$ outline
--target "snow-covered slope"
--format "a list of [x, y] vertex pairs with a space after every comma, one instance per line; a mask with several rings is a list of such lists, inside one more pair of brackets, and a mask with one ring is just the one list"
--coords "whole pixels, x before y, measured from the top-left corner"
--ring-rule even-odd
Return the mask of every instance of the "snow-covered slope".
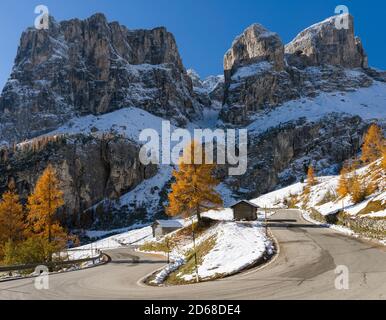
[[[117, 110], [113, 112], [98, 116], [92, 115], [74, 118], [70, 121], [56, 130], [46, 135], [50, 136], [60, 134], [76, 134], [80, 133], [84, 134], [99, 133], [112, 133], [121, 134], [132, 140], [137, 142], [141, 132], [145, 129], [153, 129], [160, 133], [162, 132], [162, 122], [167, 120], [160, 117], [155, 116], [141, 109], [131, 107]], [[172, 130], [177, 129], [172, 124], [171, 129]]]
[[[221, 210], [212, 210], [202, 215], [218, 221], [215, 225], [199, 235], [196, 241], [197, 246], [204, 245], [211, 241], [210, 250], [201, 258], [198, 271], [201, 280], [205, 280], [230, 275], [242, 270], [255, 263], [265, 255], [272, 255], [274, 251], [273, 243], [268, 239], [263, 226], [260, 222], [234, 222], [231, 208]], [[80, 259], [98, 255], [99, 250], [108, 250], [126, 247], [132, 245], [139, 246], [148, 243], [161, 243], [165, 238], [157, 239], [153, 238], [151, 226], [128, 231], [67, 251], [70, 259]], [[155, 283], [159, 284], [163, 282], [168, 275], [176, 270], [185, 263], [186, 254], [192, 250], [192, 242], [190, 238], [185, 239], [178, 236], [179, 244], [172, 249], [170, 256], [172, 260], [171, 264], [158, 272], [155, 276]], [[187, 282], [189, 282], [195, 279], [195, 272], [190, 273], [185, 273], [177, 276]], [[190, 218], [185, 220], [179, 220], [184, 226], [190, 228], [191, 222]], [[171, 233], [167, 237], [173, 238], [179, 231]], [[88, 235], [103, 236], [103, 232], [95, 233]], [[159, 254], [165, 254], [165, 252], [156, 252]]]
[[[71, 260], [81, 259], [90, 257], [98, 255], [98, 250], [109, 250], [126, 247], [130, 245], [140, 245], [145, 242], [153, 239], [152, 231], [152, 227], [140, 227], [140, 228], [128, 231], [112, 236], [103, 239], [77, 248], [68, 250], [68, 254]], [[89, 236], [100, 236], [104, 234], [100, 232], [99, 233], [89, 234]]]
[[[140, 144], [139, 137], [141, 132], [146, 129], [153, 129], [160, 134], [162, 133], [162, 123], [167, 120], [153, 115], [141, 109], [135, 108], [125, 108], [103, 115], [97, 116], [91, 115], [75, 118], [63, 126], [47, 135], [50, 136], [65, 134], [71, 135], [76, 134], [99, 134], [112, 133], [122, 135]], [[156, 213], [160, 211], [160, 197], [167, 183], [171, 180], [172, 176], [173, 166], [167, 165], [160, 165], [157, 174], [150, 179], [146, 180], [133, 190], [121, 196], [119, 200], [114, 204], [117, 210], [122, 207], [134, 208], [146, 208], [148, 212]], [[187, 128], [193, 136], [193, 130], [199, 128], [210, 128], [214, 127], [218, 117], [218, 110], [214, 109], [205, 109], [204, 114], [206, 117], [201, 120], [190, 123]], [[218, 190], [223, 195], [226, 204], [231, 204], [234, 200], [230, 191], [225, 185], [221, 185]], [[171, 125], [171, 131], [178, 128]]]
[[140, 208], [146, 208], [148, 212], [153, 213], [159, 212], [160, 208], [159, 209], [160, 204], [162, 206], [160, 193], [163, 191], [167, 184], [172, 178], [173, 166], [164, 165], [160, 166], [157, 175], [150, 179], [146, 180], [142, 183], [136, 188], [130, 192], [122, 196], [119, 201], [119, 207], [126, 206]]
[[[271, 256], [274, 252], [274, 248], [271, 240], [267, 237], [264, 226], [261, 222], [234, 222], [231, 208], [222, 210], [208, 212], [202, 215], [218, 221], [213, 226], [200, 233], [196, 240], [196, 245], [198, 257], [198, 274], [201, 281], [219, 278], [236, 273], [256, 263], [265, 256]], [[156, 240], [150, 240], [148, 244], [152, 243], [156, 245], [162, 243], [167, 237], [171, 243], [177, 243], [169, 254], [172, 260], [171, 264], [156, 273], [152, 282], [156, 284], [161, 284], [170, 274], [174, 272], [174, 276], [178, 282], [184, 282], [188, 283], [196, 281], [196, 273], [194, 268], [184, 267], [190, 263], [193, 246], [189, 231], [189, 236], [182, 236], [178, 231]], [[184, 224], [190, 228], [189, 220]], [[166, 253], [162, 251], [157, 253], [162, 254]]]
[[258, 134], [278, 125], [301, 118], [305, 118], [309, 121], [315, 121], [320, 119], [324, 116], [331, 113], [341, 113], [359, 116], [365, 120], [371, 120], [386, 121], [386, 83], [376, 82], [371, 87], [357, 89], [350, 92], [342, 92], [320, 93], [314, 98], [304, 98], [290, 101], [275, 109], [262, 114], [257, 114], [254, 122], [248, 126], [248, 130], [254, 134]]
[[[222, 222], [211, 230], [205, 237], [215, 237], [215, 242], [214, 247], [203, 257], [203, 261], [198, 268], [198, 272], [201, 279], [209, 279], [220, 275], [224, 276], [233, 274], [246, 268], [259, 260], [269, 249], [269, 254], [273, 254], [273, 249], [271, 241], [267, 239], [264, 233], [264, 228], [260, 222], [252, 223]], [[191, 281], [195, 279], [195, 273], [180, 275], [186, 281]]]
[[[318, 182], [315, 186], [311, 187], [309, 198], [306, 207], [316, 209], [320, 214], [325, 215], [334, 214], [342, 210], [349, 215], [354, 217], [363, 211], [370, 203], [379, 202], [385, 207], [383, 210], [382, 205], [374, 210], [370, 208], [360, 217], [386, 218], [386, 181], [385, 173], [380, 167], [380, 159], [378, 161], [369, 165], [354, 171], [350, 175], [357, 175], [364, 185], [370, 181], [374, 182], [377, 187], [375, 191], [371, 194], [362, 202], [355, 204], [350, 195], [343, 197], [339, 197], [337, 193], [337, 189], [339, 182], [340, 176], [329, 176], [317, 177]], [[298, 183], [261, 196], [250, 201], [263, 207], [276, 208], [285, 208], [290, 200], [291, 197], [295, 199], [294, 204], [301, 208], [305, 205], [303, 196], [307, 181], [303, 183]]]

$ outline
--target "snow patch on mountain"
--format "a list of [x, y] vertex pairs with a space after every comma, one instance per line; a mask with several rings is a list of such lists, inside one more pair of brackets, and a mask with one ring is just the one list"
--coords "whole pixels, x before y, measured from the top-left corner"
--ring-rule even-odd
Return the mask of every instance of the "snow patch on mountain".
[[201, 94], [209, 94], [211, 93], [218, 88], [219, 85], [223, 85], [225, 81], [224, 77], [223, 75], [209, 76], [205, 79], [201, 79], [200, 75], [193, 69], [189, 69], [188, 71], [187, 69], [187, 74], [189, 75], [192, 80], [194, 88], [195, 91]]
[[[70, 121], [56, 130], [46, 135], [49, 136], [64, 134], [72, 135], [73, 134], [110, 133], [121, 134], [134, 141], [138, 141], [141, 132], [145, 129], [153, 129], [160, 133], [162, 132], [162, 123], [164, 119], [153, 115], [139, 108], [131, 107], [117, 110], [113, 112], [98, 116], [90, 115], [74, 118]], [[176, 127], [172, 125], [170, 129], [175, 131]]]
[[365, 88], [361, 88], [351, 92], [340, 92], [328, 93], [322, 92], [314, 98], [306, 98], [290, 101], [272, 110], [256, 115], [254, 121], [247, 128], [252, 134], [257, 135], [264, 132], [269, 129], [294, 120], [305, 118], [309, 121], [316, 121], [328, 114], [335, 113], [340, 113], [353, 115], [357, 115], [366, 120], [377, 120], [386, 119], [386, 83], [376, 82], [371, 87]]
[[258, 63], [245, 66], [239, 68], [236, 72], [231, 78], [234, 81], [240, 81], [241, 79], [250, 77], [273, 69], [273, 67], [272, 63], [265, 61], [263, 61]]
[[156, 212], [159, 210], [160, 200], [160, 194], [163, 190], [168, 182], [172, 179], [173, 167], [168, 165], [164, 165], [160, 167], [158, 173], [154, 177], [144, 181], [132, 191], [120, 197], [119, 204], [120, 207], [124, 206], [139, 207], [147, 208], [147, 212]]
[[218, 86], [224, 84], [224, 82], [225, 80], [223, 75], [219, 75], [215, 76], [209, 76], [205, 79], [203, 80], [202, 85], [203, 83], [203, 88], [209, 93], [213, 92]]

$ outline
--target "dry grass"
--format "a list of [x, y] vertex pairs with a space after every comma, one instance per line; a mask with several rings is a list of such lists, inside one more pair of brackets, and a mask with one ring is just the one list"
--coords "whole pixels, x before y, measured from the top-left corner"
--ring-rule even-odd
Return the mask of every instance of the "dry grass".
[[[183, 246], [185, 242], [192, 240], [192, 224], [177, 231], [170, 235], [166, 236], [160, 241], [148, 242], [142, 245], [140, 248], [141, 251], [150, 252], [167, 252], [179, 247]], [[200, 237], [206, 231], [213, 226], [219, 222], [209, 219], [204, 219], [199, 223], [194, 222], [193, 226], [195, 233], [196, 238]]]
[[[182, 276], [196, 273], [195, 272], [195, 256], [193, 248], [186, 255], [186, 263], [177, 270], [168, 276], [164, 284], [172, 285], [176, 285], [187, 284], [195, 282], [195, 279], [191, 281], [185, 281]], [[216, 236], [212, 236], [198, 245], [196, 247], [198, 265], [201, 265], [205, 256], [213, 249], [216, 243]]]
[[161, 242], [148, 242], [144, 244], [138, 248], [142, 251], [149, 252], [168, 252], [167, 240], [166, 242], [165, 240]]
[[359, 216], [382, 211], [386, 210], [386, 202], [384, 203], [381, 201], [370, 201], [367, 206], [358, 213]]
[[320, 206], [330, 202], [332, 202], [336, 201], [338, 197], [330, 190], [328, 191], [327, 191], [323, 197], [316, 205], [316, 206]]

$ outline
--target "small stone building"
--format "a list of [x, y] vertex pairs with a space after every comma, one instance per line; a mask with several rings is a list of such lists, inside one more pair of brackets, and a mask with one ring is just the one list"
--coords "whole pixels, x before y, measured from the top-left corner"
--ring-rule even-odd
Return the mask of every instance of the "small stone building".
[[153, 223], [152, 227], [153, 231], [153, 237], [158, 238], [180, 229], [183, 228], [183, 224], [180, 221], [176, 220], [157, 220]]
[[257, 212], [260, 207], [246, 200], [243, 200], [238, 202], [232, 206], [230, 207], [234, 210], [233, 211], [234, 220], [239, 221], [252, 221], [257, 220], [258, 216]]

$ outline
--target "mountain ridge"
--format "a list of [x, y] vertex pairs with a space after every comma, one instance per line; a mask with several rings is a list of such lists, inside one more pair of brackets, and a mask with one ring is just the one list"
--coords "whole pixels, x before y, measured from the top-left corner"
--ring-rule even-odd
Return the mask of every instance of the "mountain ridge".
[[[213, 76], [203, 80], [193, 70], [185, 70], [173, 35], [164, 28], [129, 30], [116, 22], [108, 23], [104, 15], [98, 14], [84, 20], [74, 19], [59, 23], [52, 21], [52, 31], [28, 30], [23, 34], [12, 74], [0, 97], [0, 140], [4, 140], [0, 153], [0, 190], [4, 191], [12, 180], [24, 198], [32, 189], [45, 164], [52, 163], [63, 179], [62, 184], [69, 206], [63, 209], [67, 216], [75, 214], [78, 221], [68, 223], [72, 227], [103, 228], [117, 228], [140, 222], [149, 223], [156, 216], [161, 216], [171, 180], [171, 167], [139, 166], [136, 153], [141, 144], [135, 139], [141, 129], [152, 127], [156, 130], [163, 120], [171, 120], [175, 128], [190, 128], [200, 126], [215, 128], [249, 128], [249, 162], [247, 174], [240, 177], [229, 177], [219, 172], [222, 179], [221, 191], [228, 205], [233, 199], [251, 198], [305, 178], [305, 169], [312, 163], [320, 173], [337, 171], [342, 162], [358, 153], [362, 142], [362, 135], [370, 123], [376, 121], [385, 124], [386, 114], [382, 109], [382, 104], [386, 99], [386, 73], [368, 67], [363, 63], [367, 57], [355, 41], [353, 20], [350, 16], [349, 30], [335, 31], [330, 23], [315, 24], [325, 26], [318, 32], [303, 31], [307, 42], [297, 36], [294, 40], [298, 45], [283, 44], [279, 36], [258, 24], [248, 27], [234, 42], [224, 59], [224, 76]], [[354, 65], [341, 66], [341, 62], [351, 57], [352, 52], [355, 57]], [[19, 148], [28, 150], [22, 156], [12, 150], [13, 143]], [[99, 183], [94, 178], [93, 170], [97, 170], [103, 177]], [[308, 42], [308, 35], [315, 39], [322, 35], [324, 41]], [[98, 154], [96, 163], [87, 153]], [[119, 151], [120, 147], [130, 150], [129, 155]], [[297, 49], [301, 44], [307, 49], [301, 52]], [[140, 194], [144, 189], [148, 197], [144, 199]], [[343, 53], [335, 57], [331, 51]], [[318, 56], [326, 54], [322, 63]], [[348, 42], [348, 49], [339, 48]], [[31, 166], [31, 158], [36, 160]]]
[[38, 30], [30, 28], [22, 34], [12, 73], [0, 96], [1, 135], [5, 141], [16, 142], [35, 137], [55, 129], [73, 117], [89, 114], [104, 114], [126, 106], [140, 107], [157, 115], [168, 117], [177, 124], [182, 124], [200, 114], [200, 105], [195, 99], [191, 81], [187, 74], [178, 51], [174, 36], [164, 28], [157, 28], [150, 30], [129, 30], [115, 22], [108, 24], [104, 15], [96, 14], [85, 20], [75, 19], [58, 23], [51, 20], [49, 30]]

